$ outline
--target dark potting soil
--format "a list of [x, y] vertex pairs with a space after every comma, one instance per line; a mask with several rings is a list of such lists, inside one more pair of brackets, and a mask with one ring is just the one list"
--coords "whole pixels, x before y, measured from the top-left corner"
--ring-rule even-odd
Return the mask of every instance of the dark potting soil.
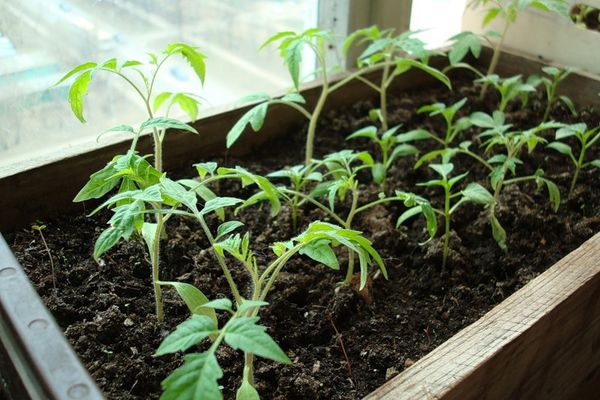
[[[508, 234], [508, 253], [503, 252], [494, 241], [482, 207], [466, 203], [453, 217], [449, 270], [441, 273], [441, 239], [419, 246], [426, 237], [423, 220], [418, 218], [397, 230], [394, 223], [404, 208], [400, 203], [376, 207], [357, 218], [356, 227], [372, 240], [388, 267], [389, 281], [373, 273], [368, 296], [336, 284], [343, 279], [345, 254], [339, 254], [343, 271], [335, 272], [304, 257], [295, 257], [281, 274], [260, 319], [293, 362], [290, 366], [259, 359], [256, 363], [256, 386], [263, 399], [358, 399], [375, 389], [482, 315], [600, 230], [600, 188], [598, 171], [584, 171], [572, 199], [565, 199], [572, 170], [565, 157], [542, 147], [531, 157], [526, 156], [520, 171], [531, 173], [541, 167], [559, 186], [564, 197], [558, 212], [552, 212], [545, 189], [538, 191], [534, 184], [510, 185], [502, 195], [498, 216]], [[91, 257], [94, 241], [106, 226], [108, 212], [89, 218], [82, 214], [44, 222], [43, 232], [55, 263], [57, 287], [54, 291], [48, 256], [37, 231], [21, 230], [8, 235], [9, 243], [78, 354], [109, 399], [155, 399], [161, 394], [160, 382], [183, 361], [180, 355], [152, 357], [160, 342], [175, 326], [189, 316], [186, 308], [173, 292], [165, 289], [167, 322], [162, 326], [155, 321], [149, 262], [139, 239], [118, 245], [97, 263]], [[231, 295], [207, 242], [194, 222], [174, 217], [168, 224], [169, 239], [163, 249], [161, 279], [193, 283], [212, 299]], [[477, 100], [478, 90], [466, 82], [454, 82], [455, 92], [430, 88], [412, 93], [397, 93], [391, 102], [391, 126], [402, 122], [406, 130], [423, 126], [441, 134], [444, 130], [441, 118], [415, 114], [418, 107], [438, 100], [450, 104], [465, 96], [470, 99], [459, 115], [466, 115], [477, 110], [492, 112], [498, 98], [490, 91], [484, 103]], [[344, 141], [346, 135], [370, 123], [366, 116], [372, 105], [366, 101], [347, 109], [329, 112], [322, 120], [318, 134], [316, 157], [347, 147], [374, 150], [367, 141]], [[238, 215], [252, 234], [253, 248], [263, 266], [273, 257], [269, 244], [294, 236], [287, 207], [276, 219], [269, 218], [268, 207], [245, 210]], [[217, 160], [228, 165], [238, 165], [262, 173], [301, 163], [306, 126], [241, 160]], [[440, 191], [414, 186], [433, 177], [426, 166], [414, 171], [415, 157], [400, 159], [390, 173], [387, 187], [427, 194], [439, 206]], [[222, 345], [217, 356], [226, 376], [221, 380], [226, 398], [233, 398], [242, 372], [243, 354]], [[542, 94], [535, 93], [524, 111], [518, 102], [509, 106], [508, 120], [518, 127], [528, 128], [538, 123], [545, 105]], [[455, 173], [469, 171], [469, 180], [486, 185], [486, 171], [460, 155], [454, 159]], [[592, 110], [583, 110], [577, 120], [557, 105], [551, 117], [564, 122], [584, 121], [590, 126], [597, 126], [600, 117]], [[218, 188], [221, 195], [244, 197], [251, 192], [231, 184]], [[365, 176], [361, 201], [377, 198], [378, 189]], [[324, 216], [319, 210], [307, 208], [302, 216], [303, 226]], [[248, 291], [247, 280], [240, 268], [236, 269], [234, 278]], [[478, 146], [477, 129], [470, 129], [462, 135]], [[418, 143], [423, 150], [434, 144]]]

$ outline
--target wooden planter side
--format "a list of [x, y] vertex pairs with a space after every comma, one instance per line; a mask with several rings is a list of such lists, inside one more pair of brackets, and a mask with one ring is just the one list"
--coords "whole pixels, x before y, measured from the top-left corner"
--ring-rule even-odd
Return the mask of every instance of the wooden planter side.
[[365, 399], [442, 399], [446, 400], [485, 399], [569, 399], [593, 397], [577, 397], [598, 388], [598, 381], [593, 380], [600, 368], [600, 257], [600, 237], [599, 233], [468, 327], [464, 329], [402, 373], [371, 394]]
[[62, 333], [60, 329], [31, 284], [22, 268], [12, 254], [4, 239], [0, 236], [0, 358], [1, 372], [13, 399], [100, 400], [104, 398]]

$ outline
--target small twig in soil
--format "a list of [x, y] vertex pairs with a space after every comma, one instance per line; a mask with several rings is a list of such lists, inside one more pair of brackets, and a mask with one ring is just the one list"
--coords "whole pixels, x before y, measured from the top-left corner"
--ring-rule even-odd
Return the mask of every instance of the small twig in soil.
[[335, 325], [331, 316], [328, 317], [328, 318], [335, 332], [343, 354], [346, 362], [349, 375], [349, 379], [351, 383], [353, 388], [356, 388], [356, 386], [353, 379], [353, 375], [350, 361], [347, 355], [343, 341], [341, 333], [340, 333]]
[[42, 242], [49, 257], [51, 266], [51, 272], [54, 291], [56, 292], [56, 280], [54, 264], [53, 258], [44, 236], [42, 232], [42, 230], [46, 228], [46, 226], [44, 225], [40, 225], [34, 224], [33, 226], [32, 224], [32, 229], [38, 231], [41, 238]]

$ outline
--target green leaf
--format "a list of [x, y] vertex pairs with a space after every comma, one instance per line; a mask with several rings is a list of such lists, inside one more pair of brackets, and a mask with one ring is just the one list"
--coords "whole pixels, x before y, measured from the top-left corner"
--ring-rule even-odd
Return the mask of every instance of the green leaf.
[[192, 354], [184, 356], [184, 364], [172, 373], [161, 383], [164, 389], [161, 400], [222, 400], [223, 397], [218, 384], [218, 380], [223, 376], [223, 372], [220, 367], [214, 353], [210, 352], [199, 354]]
[[94, 68], [97, 67], [97, 63], [93, 62], [86, 62], [74, 68], [63, 76], [60, 80], [56, 82], [53, 86], [56, 86], [60, 84], [71, 77], [79, 72], [86, 71]]
[[166, 54], [172, 54], [179, 53], [185, 59], [186, 59], [200, 80], [202, 84], [204, 83], [206, 68], [204, 60], [206, 57], [205, 55], [199, 52], [197, 47], [194, 47], [184, 43], [174, 43], [167, 46]]
[[595, 167], [596, 168], [600, 168], [600, 159], [596, 159], [592, 161], [591, 160], [590, 165], [591, 165]]
[[143, 65], [143, 63], [139, 61], [135, 60], [127, 60], [122, 64], [121, 68], [125, 68], [135, 66]]
[[121, 238], [122, 235], [120, 230], [113, 227], [109, 227], [101, 233], [95, 243], [94, 251], [93, 256], [97, 262], [102, 254], [103, 254], [115, 245], [116, 245]]
[[445, 74], [440, 71], [421, 62], [415, 60], [409, 59], [401, 59], [397, 62], [396, 67], [398, 68], [409, 67], [407, 66], [414, 67], [420, 69], [430, 75], [434, 78], [438, 80], [445, 85], [448, 89], [452, 90], [451, 83], [449, 79]]
[[215, 238], [215, 242], [222, 238], [226, 235], [233, 232], [235, 230], [240, 227], [244, 225], [242, 222], [238, 221], [229, 221], [220, 225], [217, 229], [217, 234]]
[[260, 397], [256, 389], [244, 378], [241, 385], [236, 393], [236, 400], [260, 400]]
[[312, 259], [325, 265], [334, 270], [339, 270], [339, 264], [336, 256], [331, 246], [331, 242], [328, 240], [322, 239], [309, 243], [300, 249], [299, 253], [307, 256]]
[[214, 175], [218, 165], [216, 162], [205, 162], [201, 163], [198, 163], [193, 165], [196, 169], [201, 179], [205, 178], [207, 174]]
[[393, 149], [388, 161], [388, 165], [392, 165], [390, 164], [398, 157], [404, 157], [406, 156], [418, 154], [418, 149], [414, 146], [406, 144], [402, 144], [397, 146]]
[[386, 166], [381, 163], [374, 163], [371, 167], [372, 176], [374, 182], [380, 185], [384, 182], [387, 174], [387, 170]]
[[411, 131], [397, 135], [396, 140], [397, 143], [403, 143], [412, 141], [430, 139], [433, 135], [426, 130], [422, 129], [416, 129]]
[[156, 352], [154, 356], [159, 356], [186, 350], [213, 334], [217, 333], [218, 329], [213, 320], [209, 317], [201, 315], [192, 315], [191, 318], [178, 325], [176, 329], [163, 340]]
[[559, 96], [559, 98], [565, 105], [569, 110], [573, 116], [577, 116], [578, 113], [574, 104], [569, 97], [565, 96], [566, 95], [563, 95]]
[[502, 10], [502, 9], [498, 7], [499, 8], [492, 8], [487, 11], [482, 21], [482, 27], [483, 27], [487, 26], [490, 22], [494, 20]]
[[183, 122], [176, 119], [164, 117], [157, 117], [146, 120], [140, 127], [139, 131], [143, 132], [150, 129], [175, 129], [188, 131], [194, 133], [199, 133], [193, 127]]
[[217, 198], [210, 200], [206, 202], [203, 208], [200, 212], [200, 214], [205, 215], [220, 208], [233, 206], [243, 202], [244, 201], [238, 198], [228, 197], [217, 197]]
[[486, 188], [477, 183], [471, 183], [462, 191], [462, 195], [469, 200], [479, 204], [488, 205], [495, 203], [495, 199]]
[[246, 112], [236, 123], [227, 134], [227, 140], [226, 142], [227, 148], [230, 148], [239, 138], [249, 123], [255, 132], [257, 132], [262, 128], [269, 104], [270, 103], [266, 102], [255, 106]]
[[219, 326], [218, 325], [217, 317], [214, 309], [202, 307], [210, 301], [199, 289], [192, 285], [184, 282], [168, 281], [161, 281], [158, 283], [162, 286], [170, 286], [174, 288], [182, 299], [192, 314], [207, 316], [212, 320], [215, 327]]
[[72, 84], [69, 91], [69, 95], [68, 99], [73, 113], [78, 118], [80, 122], [85, 123], [86, 121], [83, 115], [83, 97], [87, 94], [88, 90], [89, 84], [92, 78], [92, 71], [88, 70], [78, 76]]
[[506, 243], [507, 237], [506, 232], [494, 214], [491, 214], [490, 218], [490, 222], [492, 230], [493, 237], [499, 246], [502, 250], [507, 251], [508, 249]]
[[117, 171], [115, 168], [115, 162], [111, 161], [102, 169], [94, 173], [90, 177], [90, 179], [78, 193], [73, 200], [75, 202], [79, 202], [91, 199], [100, 198], [114, 188], [118, 184], [119, 180], [118, 178], [112, 178]]
[[173, 93], [171, 92], [162, 92], [155, 97], [153, 105], [153, 111], [156, 112], [165, 101], [171, 97]]
[[156, 233], [158, 225], [155, 223], [144, 222], [141, 231], [142, 236], [146, 244], [150, 254], [151, 258], [153, 258], [155, 242]]
[[481, 41], [479, 37], [475, 34], [471, 32], [463, 32], [459, 34], [452, 37], [451, 40], [455, 41], [450, 50], [448, 56], [451, 65], [455, 65], [459, 63], [466, 56], [469, 51], [472, 53], [475, 58], [479, 58], [481, 51]]
[[373, 140], [377, 140], [377, 127], [373, 126], [368, 126], [363, 128], [362, 128], [357, 131], [346, 137], [346, 140], [358, 138], [368, 138]]
[[265, 358], [284, 363], [291, 363], [288, 357], [267, 333], [265, 327], [257, 324], [259, 317], [239, 317], [230, 320], [225, 327], [225, 342], [235, 349], [241, 349], [242, 351], [252, 353]]
[[543, 179], [543, 181], [546, 185], [548, 192], [550, 202], [553, 204], [553, 209], [556, 213], [557, 212], [559, 208], [561, 199], [560, 198], [560, 192], [557, 186], [551, 181], [547, 179]]
[[576, 163], [577, 162], [570, 146], [564, 143], [560, 142], [551, 142], [553, 143], [549, 143], [546, 147], [557, 151], [567, 156]]
[[198, 104], [199, 104], [198, 100], [184, 93], [177, 93], [174, 97], [172, 102], [177, 105], [187, 114], [191, 121], [195, 121], [197, 119], [198, 111]]
[[221, 299], [217, 299], [207, 302], [199, 307], [206, 308], [226, 311], [233, 313], [232, 303], [229, 299], [225, 298], [219, 298]]
[[428, 166], [432, 169], [445, 179], [447, 179], [449, 174], [451, 173], [455, 166], [451, 163], [445, 163], [443, 164], [431, 164]]
[[302, 59], [302, 50], [305, 43], [303, 39], [296, 39], [291, 42], [288, 46], [283, 49], [284, 59], [286, 63], [295, 88], [299, 91], [300, 81], [299, 75], [300, 73], [300, 66]]
[[272, 43], [281, 39], [285, 37], [294, 36], [296, 36], [296, 33], [292, 31], [283, 31], [275, 34], [268, 38], [259, 48], [259, 50], [260, 50]]
[[287, 101], [301, 104], [305, 104], [307, 102], [306, 101], [302, 95], [298, 93], [288, 93], [281, 98], [282, 101]]
[[195, 192], [188, 191], [184, 186], [165, 177], [161, 177], [160, 180], [160, 184], [162, 188], [161, 192], [165, 195], [179, 203], [185, 206], [193, 212], [195, 213], [198, 212], [197, 205], [197, 200]]

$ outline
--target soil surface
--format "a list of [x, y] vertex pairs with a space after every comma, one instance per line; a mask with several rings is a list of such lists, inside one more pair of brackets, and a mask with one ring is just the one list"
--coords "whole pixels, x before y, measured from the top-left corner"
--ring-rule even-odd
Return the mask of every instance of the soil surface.
[[[348, 287], [336, 286], [343, 279], [345, 254], [339, 255], [343, 271], [335, 272], [304, 257], [296, 257], [286, 266], [269, 298], [270, 305], [263, 310], [261, 321], [294, 363], [289, 366], [259, 359], [256, 365], [256, 384], [262, 399], [358, 399], [374, 390], [483, 314], [600, 230], [600, 186], [598, 170], [583, 171], [573, 197], [565, 199], [573, 168], [564, 156], [542, 147], [532, 156], [523, 155], [524, 164], [517, 171], [531, 173], [541, 167], [558, 184], [563, 197], [559, 212], [552, 211], [546, 192], [529, 183], [506, 187], [497, 215], [508, 234], [508, 252], [503, 252], [493, 240], [483, 207], [468, 203], [462, 206], [453, 217], [448, 270], [441, 272], [441, 239], [420, 246], [426, 237], [423, 220], [418, 218], [397, 230], [394, 223], [405, 208], [401, 203], [377, 207], [358, 217], [354, 227], [364, 232], [381, 254], [389, 270], [389, 281], [373, 273], [369, 296], [362, 296]], [[162, 327], [155, 320], [149, 262], [141, 242], [135, 239], [117, 246], [95, 263], [91, 256], [95, 239], [106, 226], [109, 212], [90, 218], [82, 214], [44, 222], [43, 233], [55, 263], [57, 286], [54, 290], [48, 255], [37, 231], [23, 230], [9, 234], [7, 239], [56, 319], [98, 384], [110, 399], [156, 399], [161, 393], [160, 382], [183, 361], [180, 355], [153, 357], [153, 353], [167, 333], [188, 316], [187, 309], [172, 291], [165, 289], [167, 321]], [[230, 297], [227, 285], [204, 237], [195, 223], [179, 217], [169, 220], [169, 240], [164, 244], [161, 279], [191, 282], [211, 298]], [[427, 89], [412, 93], [395, 93], [390, 102], [391, 126], [402, 123], [405, 130], [421, 127], [443, 134], [443, 119], [414, 112], [422, 105], [440, 101], [449, 104], [468, 96], [467, 105], [458, 113], [462, 116], [478, 110], [492, 112], [498, 99], [491, 89], [484, 102], [477, 100], [478, 89], [466, 81], [454, 81], [455, 91]], [[316, 157], [345, 148], [376, 150], [365, 140], [346, 142], [344, 137], [371, 122], [366, 116], [373, 105], [367, 102], [326, 114], [320, 124], [316, 148]], [[272, 220], [267, 207], [244, 210], [239, 216], [252, 233], [253, 247], [264, 266], [272, 257], [269, 244], [294, 236], [288, 208]], [[226, 165], [238, 165], [262, 173], [301, 163], [306, 126], [243, 160], [227, 159]], [[436, 188], [425, 189], [414, 185], [435, 177], [428, 168], [412, 169], [416, 157], [400, 158], [390, 172], [387, 190], [402, 189], [430, 196], [439, 207], [442, 193]], [[225, 374], [222, 380], [225, 398], [233, 398], [242, 370], [243, 354], [222, 346], [217, 355]], [[532, 95], [526, 110], [517, 101], [509, 106], [508, 121], [523, 129], [538, 124], [546, 104], [541, 92]], [[469, 179], [487, 186], [487, 171], [467, 157], [455, 157], [455, 173], [469, 171]], [[599, 116], [592, 110], [583, 110], [577, 119], [559, 104], [553, 109], [552, 118], [566, 122], [584, 121], [590, 126], [598, 126]], [[376, 199], [379, 189], [364, 175], [361, 200]], [[222, 185], [220, 195], [243, 197], [251, 192], [233, 185]], [[303, 226], [324, 215], [309, 206], [302, 215]], [[479, 129], [470, 128], [460, 138], [479, 144]], [[247, 280], [239, 267], [234, 277], [247, 292]], [[434, 149], [434, 143], [417, 143], [422, 150]], [[588, 159], [598, 158], [597, 150], [589, 154]]]

